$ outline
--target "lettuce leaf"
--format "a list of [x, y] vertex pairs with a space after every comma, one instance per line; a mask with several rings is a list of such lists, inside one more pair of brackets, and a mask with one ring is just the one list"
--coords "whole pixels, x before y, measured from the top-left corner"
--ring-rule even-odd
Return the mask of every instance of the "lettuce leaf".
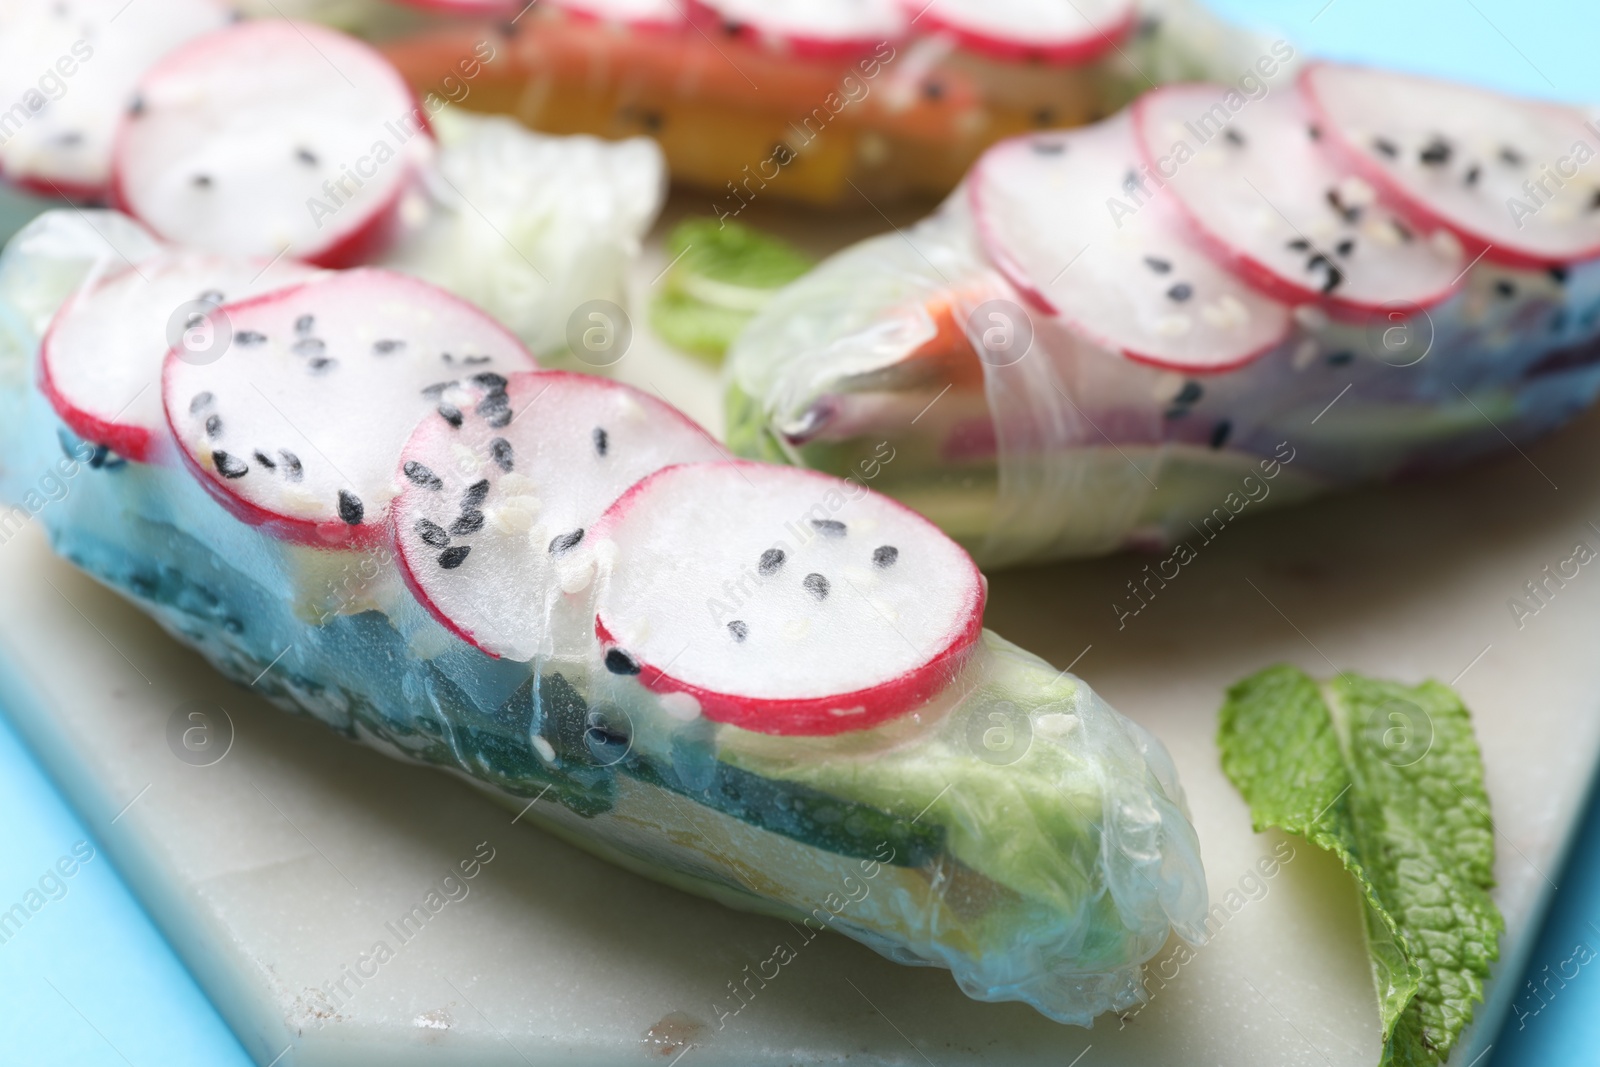
[[1337, 855], [1356, 881], [1364, 898], [1367, 937], [1384, 1033], [1383, 1067], [1432, 1067], [1443, 1064], [1478, 1003], [1505, 924], [1492, 900], [1494, 843], [1481, 759], [1467, 711], [1453, 690], [1432, 681], [1413, 687], [1346, 674], [1322, 686], [1294, 667], [1276, 665], [1232, 687], [1221, 711], [1219, 743], [1224, 771], [1249, 803], [1256, 831], [1279, 827]]

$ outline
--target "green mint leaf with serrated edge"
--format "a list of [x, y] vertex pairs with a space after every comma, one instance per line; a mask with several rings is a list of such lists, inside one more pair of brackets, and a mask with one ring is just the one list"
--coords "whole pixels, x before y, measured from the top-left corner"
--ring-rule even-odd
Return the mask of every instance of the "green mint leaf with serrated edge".
[[1232, 686], [1220, 715], [1219, 743], [1224, 771], [1248, 802], [1256, 831], [1279, 827], [1335, 854], [1358, 882], [1365, 904], [1365, 922], [1384, 1035], [1383, 1067], [1436, 1067], [1444, 1062], [1482, 993], [1505, 924], [1490, 896], [1494, 842], [1480, 754], [1467, 711], [1451, 688], [1432, 682], [1412, 687], [1347, 674], [1322, 685], [1294, 667], [1276, 665]]

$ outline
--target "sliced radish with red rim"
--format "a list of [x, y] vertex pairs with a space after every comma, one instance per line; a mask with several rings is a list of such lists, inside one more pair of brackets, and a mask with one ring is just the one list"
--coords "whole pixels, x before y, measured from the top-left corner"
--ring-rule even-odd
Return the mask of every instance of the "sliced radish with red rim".
[[1246, 285], [1209, 256], [1161, 197], [1130, 210], [1122, 209], [1126, 178], [1141, 162], [1130, 119], [1124, 114], [1082, 130], [1036, 134], [1007, 141], [987, 151], [969, 179], [973, 212], [986, 253], [1036, 306], [1060, 317], [1077, 332], [1134, 360], [1183, 371], [1220, 371], [1237, 367], [1271, 350], [1285, 339], [1293, 326], [1289, 308]]
[[480, 16], [514, 15], [522, 4], [517, 0], [396, 0], [403, 5], [422, 10], [453, 14]]
[[1456, 237], [1385, 201], [1371, 182], [1336, 162], [1321, 146], [1301, 101], [1292, 93], [1278, 93], [1252, 100], [1233, 90], [1207, 85], [1181, 85], [1152, 90], [1132, 105], [1135, 130], [1148, 170], [1132, 176], [1122, 199], [1136, 205], [1163, 180], [1196, 234], [1214, 255], [1264, 291], [1287, 302], [1321, 301], [1333, 311], [1364, 314], [1397, 304], [1424, 309], [1452, 295], [1468, 262]]
[[398, 72], [366, 43], [314, 24], [263, 20], [242, 23], [192, 42], [171, 55], [144, 78], [119, 134], [115, 163], [115, 196], [129, 212], [166, 239], [226, 254], [270, 257], [282, 254], [325, 266], [342, 267], [361, 263], [381, 251], [395, 233], [402, 196], [413, 184], [417, 165], [432, 153], [424, 113]]
[[686, 0], [690, 17], [708, 28], [715, 27], [730, 33], [803, 56], [822, 58], [847, 57], [871, 52], [883, 44], [901, 40], [910, 29], [909, 19], [898, 0]]
[[1133, 0], [929, 0], [901, 0], [919, 32], [946, 32], [964, 47], [1006, 61], [1042, 61], [1060, 64], [1086, 63], [1110, 51], [1131, 32], [1137, 21], [1137, 8]]
[[226, 341], [226, 330], [211, 315], [219, 305], [246, 299], [307, 280], [317, 271], [291, 260], [267, 261], [232, 258], [176, 249], [133, 265], [96, 283], [63, 306], [41, 342], [40, 387], [62, 419], [77, 435], [139, 462], [149, 459], [153, 444], [165, 431], [161, 382], [163, 361], [176, 338], [197, 350]]
[[[165, 413], [184, 458], [213, 495], [240, 518], [282, 539], [316, 545], [369, 544], [382, 539], [388, 506], [400, 487], [394, 476], [397, 458], [414, 425], [429, 412], [463, 426], [470, 414], [507, 426], [515, 416], [502, 387], [508, 374], [537, 367], [515, 336], [476, 308], [422, 281], [389, 272], [366, 269], [327, 275], [312, 282], [223, 308], [231, 343], [208, 362], [191, 362], [179, 348], [167, 354], [162, 384]], [[474, 383], [491, 386], [485, 397], [472, 388]]]
[[872, 727], [920, 707], [950, 684], [980, 635], [985, 592], [982, 579], [968, 554], [924, 518], [884, 496], [815, 472], [750, 463], [680, 465], [653, 474], [623, 496], [590, 531], [610, 569], [598, 595], [596, 627], [608, 669], [674, 701], [673, 710], [764, 733], [826, 735]]
[[[619, 383], [566, 371], [512, 375], [504, 389], [510, 409], [520, 413], [509, 426], [470, 413], [461, 427], [436, 414], [423, 420], [404, 447], [397, 476], [404, 488], [390, 513], [402, 568], [418, 599], [450, 630], [491, 655], [528, 661], [550, 640], [549, 624], [555, 600], [587, 586], [594, 570], [588, 530], [620, 495], [642, 478], [670, 464], [721, 459], [722, 449], [696, 424], [661, 400]], [[488, 396], [485, 386], [468, 382], [468, 399]]]
[[1509, 97], [1490, 91], [1409, 74], [1318, 62], [1302, 73], [1301, 85], [1316, 121], [1330, 143], [1366, 175], [1419, 212], [1461, 234], [1473, 254], [1488, 248], [1487, 258], [1516, 266], [1541, 267], [1600, 257], [1600, 168], [1585, 165], [1600, 149], [1600, 129], [1575, 108]]
[[551, 0], [553, 6], [578, 17], [600, 22], [621, 24], [631, 28], [653, 30], [686, 28], [689, 24], [689, 18], [681, 0]]
[[163, 4], [132, 6], [125, 0], [9, 0], [0, 5], [0, 177], [43, 195], [95, 201], [108, 196], [114, 135], [138, 80], [154, 64], [185, 41], [226, 25], [234, 15], [220, 0], [167, 0]]

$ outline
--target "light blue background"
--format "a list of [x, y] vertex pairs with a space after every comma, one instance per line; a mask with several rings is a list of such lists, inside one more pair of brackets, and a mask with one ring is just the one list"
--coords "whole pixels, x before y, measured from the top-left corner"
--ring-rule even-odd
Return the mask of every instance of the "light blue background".
[[[0, 947], [0, 1061], [37, 1067], [246, 1067], [248, 1059], [101, 853], [70, 881], [68, 895], [42, 909], [19, 934]], [[1593, 0], [1218, 0], [1215, 8], [1245, 23], [1276, 31], [1307, 51], [1459, 78], [1526, 94], [1600, 103], [1600, 4]], [[19, 898], [77, 841], [91, 839], [0, 718], [0, 910]], [[1600, 1043], [1600, 961], [1600, 956], [1542, 1002], [1529, 993], [1517, 1004], [1526, 1017], [1511, 1020], [1488, 1063], [1472, 1067], [1566, 1067], [1594, 1063]], [[1600, 955], [1600, 806], [1593, 803], [1570, 866], [1557, 880], [1562, 889], [1529, 969], [1537, 978], [1556, 971], [1579, 943]], [[0, 195], [0, 217], [10, 213]]]

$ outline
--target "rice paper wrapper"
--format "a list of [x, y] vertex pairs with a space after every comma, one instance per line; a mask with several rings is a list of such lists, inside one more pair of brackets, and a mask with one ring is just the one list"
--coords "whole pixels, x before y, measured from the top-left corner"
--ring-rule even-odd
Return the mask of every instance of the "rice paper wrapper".
[[[134, 234], [119, 253], [65, 213], [45, 217], [18, 238], [0, 261], [0, 410], [5, 463], [0, 478], [0, 532], [7, 540], [31, 520], [44, 526], [57, 553], [130, 600], [232, 680], [394, 757], [451, 770], [540, 826], [627, 869], [687, 891], [853, 938], [900, 963], [946, 966], [970, 997], [1027, 1002], [1051, 1018], [1078, 1025], [1142, 1000], [1141, 967], [1173, 933], [1201, 941], [1207, 900], [1197, 841], [1171, 761], [1157, 741], [1102, 702], [1084, 683], [988, 633], [924, 705], [874, 728], [824, 737], [777, 737], [690, 717], [631, 677], [610, 672], [588, 626], [605, 564], [553, 601], [529, 660], [494, 659], [446, 630], [410, 593], [391, 548], [335, 549], [282, 543], [234, 519], [183, 466], [170, 439], [145, 463], [130, 463], [71, 436], [32, 382], [36, 348], [51, 304], [138, 251]], [[37, 490], [42, 473], [55, 473], [70, 490], [46, 500]]]
[[1232, 371], [1185, 373], [1132, 360], [1035, 306], [988, 260], [978, 241], [964, 187], [923, 223], [846, 248], [779, 293], [746, 329], [729, 353], [725, 376], [730, 445], [741, 454], [792, 462], [856, 479], [916, 507], [969, 549], [984, 567], [1208, 540], [1236, 516], [1366, 482], [1420, 475], [1500, 453], [1548, 433], [1586, 409], [1600, 390], [1600, 263], [1590, 261], [1556, 273], [1475, 263], [1454, 296], [1430, 309], [1393, 308], [1361, 321], [1336, 321], [1309, 305], [1296, 310], [1290, 335], [1264, 355]]

